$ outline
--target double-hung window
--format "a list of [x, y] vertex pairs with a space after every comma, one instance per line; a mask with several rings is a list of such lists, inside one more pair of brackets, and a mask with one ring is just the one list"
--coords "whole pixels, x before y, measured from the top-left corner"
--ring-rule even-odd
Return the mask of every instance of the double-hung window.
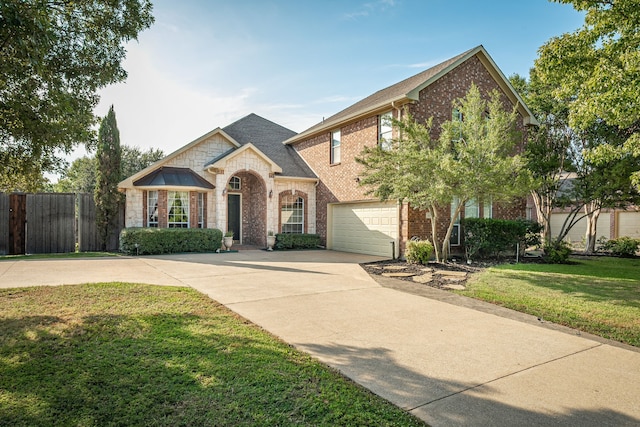
[[184, 191], [168, 191], [168, 228], [189, 228], [189, 193]]
[[392, 146], [392, 115], [391, 111], [379, 115], [378, 126], [378, 142], [383, 150], [387, 151], [391, 150]]
[[335, 164], [340, 163], [341, 159], [340, 151], [341, 143], [341, 130], [336, 130], [331, 133], [331, 139], [330, 162], [331, 164]]
[[295, 233], [299, 234], [304, 233], [304, 200], [302, 197], [290, 196], [285, 196], [282, 201], [281, 213], [282, 233]]
[[151, 190], [147, 192], [147, 226], [157, 228], [158, 226], [158, 190]]
[[203, 193], [198, 193], [197, 196], [197, 206], [198, 212], [197, 210], [198, 216], [198, 228], [204, 228], [204, 214], [205, 194]]

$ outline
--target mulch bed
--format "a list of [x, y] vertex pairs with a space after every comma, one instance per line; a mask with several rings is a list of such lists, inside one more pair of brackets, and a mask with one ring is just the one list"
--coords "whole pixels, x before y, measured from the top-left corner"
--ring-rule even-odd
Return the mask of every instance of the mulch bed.
[[408, 281], [446, 290], [459, 289], [464, 289], [464, 286], [469, 277], [482, 271], [493, 263], [467, 265], [462, 263], [443, 263], [431, 262], [426, 265], [413, 264], [400, 260], [385, 260], [381, 261], [361, 264], [365, 271], [372, 275], [378, 275]]

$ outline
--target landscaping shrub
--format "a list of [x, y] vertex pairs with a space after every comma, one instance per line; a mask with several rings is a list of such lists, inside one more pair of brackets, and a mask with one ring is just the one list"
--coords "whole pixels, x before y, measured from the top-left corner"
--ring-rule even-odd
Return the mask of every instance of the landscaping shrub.
[[301, 234], [283, 233], [281, 234], [276, 234], [276, 241], [274, 249], [278, 250], [295, 249], [316, 249], [320, 244], [320, 236], [316, 234]]
[[462, 220], [463, 233], [464, 237], [464, 246], [467, 259], [479, 258], [496, 257], [507, 251], [515, 251], [517, 245], [519, 242], [523, 249], [529, 246], [539, 244], [539, 234], [541, 227], [538, 223], [527, 220], [507, 220], [483, 218], [470, 218]]
[[432, 243], [428, 241], [412, 241], [408, 241], [405, 255], [408, 262], [413, 263], [418, 263], [424, 265], [430, 261], [434, 251], [434, 248]]
[[634, 257], [639, 248], [640, 244], [640, 240], [632, 238], [625, 236], [614, 239], [609, 240], [602, 245], [603, 250], [610, 253], [614, 255], [626, 257]]
[[120, 251], [126, 254], [133, 255], [144, 255], [174, 253], [193, 252], [214, 252], [221, 247], [222, 231], [215, 229], [158, 228], [125, 228], [120, 235]]
[[572, 249], [569, 243], [562, 241], [554, 241], [544, 246], [544, 253], [543, 258], [545, 262], [555, 264], [563, 264], [568, 263], [568, 258], [571, 253]]

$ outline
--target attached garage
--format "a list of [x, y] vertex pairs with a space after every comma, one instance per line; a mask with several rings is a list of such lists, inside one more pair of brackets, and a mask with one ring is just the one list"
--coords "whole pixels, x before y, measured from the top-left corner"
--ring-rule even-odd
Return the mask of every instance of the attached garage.
[[[583, 245], [586, 231], [587, 223], [586, 218], [582, 218], [577, 224], [573, 226], [564, 240], [574, 245]], [[604, 212], [599, 215], [597, 226], [597, 239], [604, 235], [607, 239], [611, 238], [610, 233], [610, 212]], [[551, 216], [551, 232], [554, 237], [558, 235], [565, 221], [569, 214], [563, 213], [553, 213]]]
[[392, 246], [391, 242], [395, 242], [395, 250], [397, 255], [399, 248], [399, 211], [397, 202], [359, 202], [361, 203], [333, 204], [328, 206], [329, 227], [328, 248], [333, 250], [358, 253], [387, 257], [392, 258]]
[[640, 212], [634, 211], [622, 211], [617, 213], [617, 236], [620, 237], [625, 236], [633, 238], [640, 238]]

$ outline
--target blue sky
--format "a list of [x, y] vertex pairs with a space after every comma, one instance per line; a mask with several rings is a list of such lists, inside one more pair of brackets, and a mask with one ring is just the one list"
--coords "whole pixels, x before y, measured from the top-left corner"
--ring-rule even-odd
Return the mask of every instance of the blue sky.
[[130, 73], [127, 82], [103, 89], [96, 115], [105, 116], [110, 105], [114, 104], [123, 145], [160, 148], [168, 154], [216, 127], [223, 127], [252, 112], [299, 132], [370, 94], [478, 45], [483, 45], [506, 76], [516, 73], [526, 76], [536, 57], [538, 48], [551, 37], [576, 30], [583, 24], [583, 17], [570, 6], [541, 0], [366, 0], [362, 1], [214, 0], [155, 0], [154, 5], [155, 24], [127, 46], [128, 54], [123, 66]]

